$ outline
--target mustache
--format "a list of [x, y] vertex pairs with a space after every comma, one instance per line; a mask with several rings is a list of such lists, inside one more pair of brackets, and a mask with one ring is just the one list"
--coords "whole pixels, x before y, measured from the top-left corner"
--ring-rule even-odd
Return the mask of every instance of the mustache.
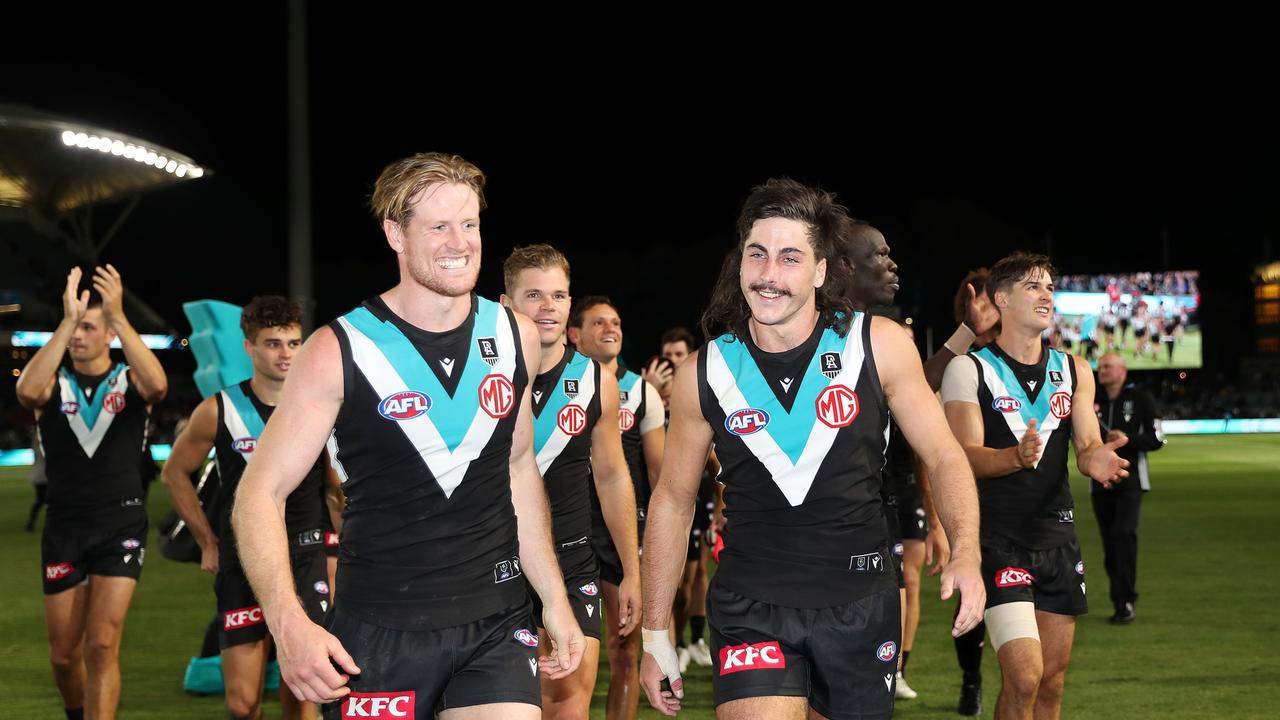
[[765, 283], [757, 283], [749, 286], [749, 290], [754, 291], [766, 291], [778, 293], [787, 296], [792, 296], [791, 292], [784, 288]]

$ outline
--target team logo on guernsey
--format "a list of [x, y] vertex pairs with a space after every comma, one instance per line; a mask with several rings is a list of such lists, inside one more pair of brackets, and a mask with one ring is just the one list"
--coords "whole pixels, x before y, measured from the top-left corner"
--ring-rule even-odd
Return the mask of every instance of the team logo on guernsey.
[[1060, 391], [1053, 394], [1050, 399], [1050, 409], [1055, 418], [1064, 419], [1070, 415], [1072, 402], [1071, 395], [1065, 392]]
[[878, 659], [884, 662], [891, 662], [897, 657], [897, 644], [893, 641], [888, 641], [879, 646], [876, 653]]
[[129, 550], [137, 549], [141, 544], [140, 540], [134, 538], [125, 539], [121, 544], [124, 549]]
[[1019, 412], [1021, 408], [1021, 402], [1015, 398], [1008, 396], [1001, 396], [993, 399], [992, 404], [992, 409], [1004, 413], [1012, 413]]
[[79, 403], [72, 401], [67, 402], [63, 402], [58, 409], [65, 415], [76, 415], [79, 411]]
[[108, 412], [114, 414], [118, 414], [124, 410], [126, 406], [126, 400], [124, 394], [119, 392], [112, 392], [103, 397], [103, 408]]
[[567, 435], [574, 436], [580, 435], [586, 428], [587, 424], [587, 412], [580, 406], [571, 404], [563, 407], [557, 414], [557, 425], [561, 431]]
[[477, 338], [477, 344], [481, 359], [491, 367], [495, 366], [499, 359], [496, 340], [494, 337]]
[[1034, 581], [1034, 577], [1029, 572], [1022, 568], [1006, 567], [997, 572], [995, 582], [998, 587], [1031, 586]]
[[620, 402], [624, 403], [628, 402], [629, 398], [629, 391], [623, 390], [619, 391]]
[[1063, 384], [1063, 375], [1061, 371], [1055, 370], [1050, 370], [1048, 373], [1049, 382], [1055, 386]]
[[834, 379], [842, 370], [842, 363], [840, 354], [835, 352], [827, 352], [820, 356], [819, 364], [822, 374], [830, 379]]
[[498, 374], [492, 374], [483, 379], [478, 390], [480, 406], [490, 417], [497, 419], [505, 418], [511, 411], [515, 404], [514, 386], [506, 377]]
[[768, 669], [785, 669], [786, 665], [785, 657], [777, 641], [772, 641], [721, 648], [720, 653], [720, 676], [742, 671]]
[[843, 385], [835, 385], [824, 388], [815, 401], [816, 413], [819, 420], [829, 427], [834, 428], [841, 428], [849, 426], [856, 418], [860, 408], [856, 393]]
[[254, 452], [256, 445], [256, 439], [251, 437], [245, 437], [233, 440], [232, 445], [232, 449], [239, 453], [245, 454]]
[[770, 416], [766, 411], [752, 408], [746, 408], [733, 413], [726, 418], [725, 427], [731, 433], [739, 436], [750, 435], [763, 429], [769, 424]]
[[378, 413], [389, 420], [400, 421], [409, 420], [421, 416], [429, 411], [432, 403], [430, 397], [420, 392], [407, 390], [394, 393], [382, 399], [378, 408]]
[[45, 565], [45, 579], [48, 581], [57, 581], [71, 574], [75, 569], [71, 563], [65, 562]]
[[564, 386], [563, 390], [565, 395], [569, 398], [572, 399], [576, 397], [579, 391], [579, 381], [575, 379], [565, 379], [563, 382]]
[[535, 647], [538, 645], [539, 639], [536, 635], [526, 628], [520, 628], [512, 635], [516, 640], [525, 645], [531, 647]]
[[598, 586], [593, 582], [591, 582], [579, 588], [579, 589], [585, 596], [596, 596], [598, 593]]
[[362, 720], [366, 719], [389, 720], [396, 718], [413, 718], [416, 714], [416, 691], [404, 691], [406, 692], [352, 693], [342, 700], [341, 711], [341, 720]]
[[624, 408], [619, 410], [619, 427], [622, 432], [626, 432], [632, 429], [635, 423], [635, 416], [633, 412]]

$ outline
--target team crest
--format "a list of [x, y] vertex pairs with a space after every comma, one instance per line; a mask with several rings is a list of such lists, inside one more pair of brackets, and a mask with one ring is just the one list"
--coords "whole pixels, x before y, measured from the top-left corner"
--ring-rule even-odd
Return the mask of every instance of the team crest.
[[499, 355], [497, 349], [496, 339], [492, 337], [477, 338], [477, 344], [481, 359], [491, 367], [495, 366], [499, 360]]
[[835, 352], [828, 352], [821, 355], [819, 361], [820, 369], [823, 375], [830, 379], [834, 379], [843, 369], [840, 354]]
[[1056, 386], [1063, 384], [1063, 376], [1061, 371], [1055, 370], [1050, 370], [1048, 373], [1048, 378], [1050, 383]]
[[573, 399], [576, 397], [579, 391], [579, 381], [575, 379], [564, 379], [563, 389], [564, 393], [568, 398]]
[[620, 403], [627, 403], [629, 399], [629, 391], [621, 390], [619, 391]]

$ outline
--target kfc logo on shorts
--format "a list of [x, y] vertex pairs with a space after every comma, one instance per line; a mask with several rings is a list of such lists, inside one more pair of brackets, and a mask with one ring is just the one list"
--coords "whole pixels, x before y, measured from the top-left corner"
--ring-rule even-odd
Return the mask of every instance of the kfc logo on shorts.
[[104, 397], [103, 402], [103, 406], [106, 411], [113, 414], [118, 414], [124, 410], [126, 406], [125, 394], [118, 392], [111, 392]]
[[66, 415], [76, 415], [79, 410], [79, 403], [73, 401], [69, 401], [61, 404], [59, 408], [60, 412]]
[[742, 436], [752, 434], [763, 429], [769, 424], [770, 416], [766, 411], [752, 408], [747, 408], [736, 411], [727, 417], [725, 423], [726, 430], [735, 435]]
[[632, 429], [635, 424], [635, 416], [633, 412], [624, 408], [619, 410], [619, 427], [622, 432], [626, 432]]
[[329, 547], [335, 547], [339, 546], [339, 537], [337, 532], [331, 531], [325, 531], [325, 545]]
[[580, 406], [571, 404], [563, 407], [557, 415], [557, 425], [561, 431], [570, 436], [577, 436], [584, 432], [587, 426], [587, 412]]
[[1072, 399], [1070, 394], [1060, 391], [1054, 393], [1050, 399], [1050, 409], [1053, 416], [1059, 419], [1064, 419], [1071, 414]]
[[63, 562], [45, 566], [45, 579], [48, 581], [56, 581], [64, 578], [71, 574], [75, 569], [71, 563]]
[[232, 445], [232, 449], [236, 452], [242, 454], [248, 454], [253, 452], [256, 448], [256, 439], [251, 437], [246, 437], [233, 440]]
[[877, 658], [883, 662], [891, 662], [897, 657], [897, 644], [893, 641], [887, 641], [879, 646], [876, 652]]
[[378, 407], [379, 414], [386, 419], [397, 421], [403, 421], [416, 418], [428, 412], [432, 404], [430, 397], [420, 392], [407, 390], [391, 394], [382, 399]]
[[1078, 561], [1075, 566], [1075, 571], [1080, 575], [1084, 575], [1085, 571], [1083, 561]]
[[329, 592], [329, 587], [326, 581], [322, 580], [315, 582], [313, 586], [314, 591], [319, 594], [327, 595]]
[[833, 385], [822, 390], [815, 402], [816, 413], [819, 420], [829, 427], [834, 428], [841, 428], [849, 426], [856, 418], [859, 413], [860, 406], [856, 393], [843, 385]]
[[599, 593], [597, 585], [593, 582], [591, 582], [579, 588], [583, 595], [594, 597]]
[[257, 605], [224, 613], [224, 631], [230, 631], [244, 628], [263, 623], [263, 617], [261, 607]]
[[361, 693], [353, 692], [342, 700], [342, 720], [370, 718], [384, 720], [395, 718], [411, 718], [415, 716], [416, 691], [401, 692]]
[[1021, 407], [1021, 402], [1015, 398], [1008, 396], [1001, 396], [993, 399], [992, 404], [993, 410], [1004, 413], [1011, 413], [1020, 411]]
[[539, 639], [533, 632], [525, 628], [519, 628], [512, 636], [519, 642], [530, 647], [535, 647], [538, 645]]
[[478, 390], [480, 406], [492, 418], [499, 419], [507, 417], [515, 405], [515, 398], [514, 387], [510, 380], [501, 374], [491, 374], [482, 380]]
[[130, 538], [125, 540], [121, 542], [122, 547], [127, 550], [131, 550], [139, 548], [141, 545], [141, 540], [134, 538]]
[[1034, 583], [1034, 578], [1029, 572], [1021, 568], [1007, 567], [997, 572], [995, 582], [998, 587], [1030, 586]]
[[755, 643], [721, 648], [719, 655], [721, 676], [742, 671], [768, 669], [784, 669], [786, 665], [785, 656], [782, 652], [777, 641]]

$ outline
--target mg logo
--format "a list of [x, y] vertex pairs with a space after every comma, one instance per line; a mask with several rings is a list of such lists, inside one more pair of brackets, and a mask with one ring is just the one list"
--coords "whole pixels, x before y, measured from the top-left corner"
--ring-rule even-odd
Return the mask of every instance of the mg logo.
[[816, 413], [820, 421], [832, 428], [841, 428], [849, 426], [859, 414], [859, 404], [857, 394], [843, 385], [834, 385], [826, 388], [820, 393], [815, 402]]
[[1064, 419], [1070, 415], [1072, 402], [1070, 394], [1060, 391], [1053, 394], [1050, 399], [1050, 408], [1053, 415], [1059, 419]]
[[587, 415], [585, 411], [581, 406], [571, 404], [563, 407], [559, 412], [557, 416], [557, 426], [566, 434], [572, 436], [580, 435], [586, 428], [587, 424]]
[[125, 409], [126, 401], [124, 394], [117, 392], [112, 392], [105, 396], [103, 400], [103, 406], [106, 411], [116, 415]]
[[619, 427], [622, 432], [626, 432], [632, 429], [635, 424], [635, 416], [633, 412], [624, 408], [619, 410]]
[[420, 416], [428, 412], [431, 406], [431, 400], [429, 396], [416, 391], [401, 391], [383, 398], [378, 407], [378, 413], [389, 420], [402, 421], [412, 419]]
[[483, 379], [478, 390], [480, 406], [490, 417], [498, 419], [505, 418], [513, 409], [515, 402], [514, 386], [504, 375], [492, 374]]
[[762, 410], [751, 408], [746, 408], [733, 413], [726, 418], [725, 427], [730, 433], [741, 436], [752, 434], [763, 429], [769, 424], [770, 418], [769, 414]]
[[1019, 412], [1021, 407], [1021, 402], [1015, 398], [1008, 396], [1001, 396], [993, 399], [992, 404], [992, 408], [998, 412], [1007, 413]]

